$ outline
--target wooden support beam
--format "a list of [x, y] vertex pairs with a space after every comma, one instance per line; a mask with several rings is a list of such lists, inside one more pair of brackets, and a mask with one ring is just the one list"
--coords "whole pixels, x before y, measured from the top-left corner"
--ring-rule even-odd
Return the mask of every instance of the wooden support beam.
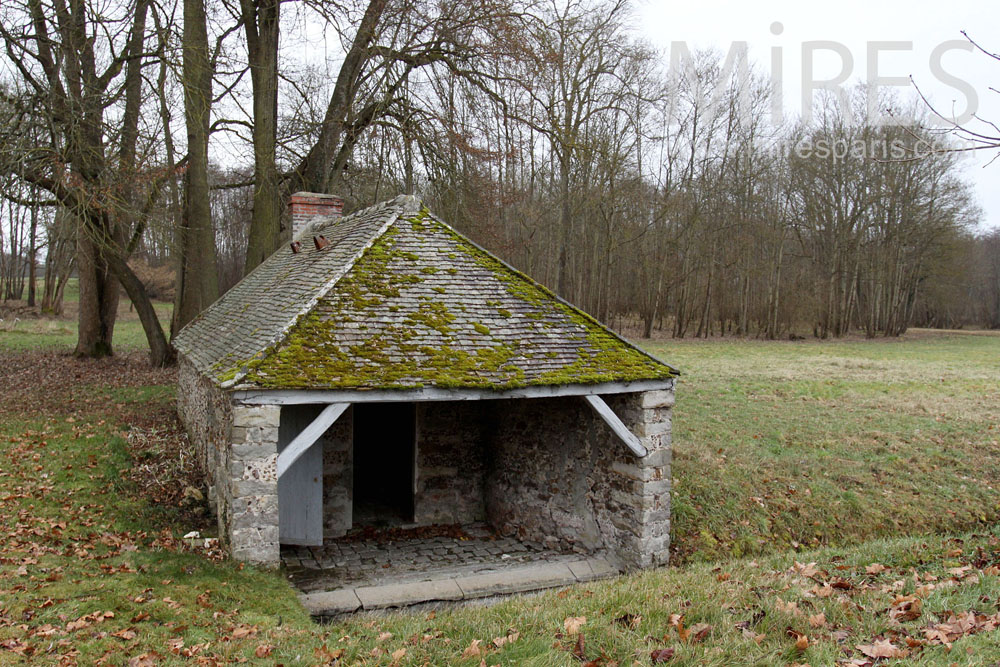
[[612, 430], [636, 456], [641, 458], [647, 455], [648, 451], [637, 436], [632, 433], [599, 395], [586, 395], [583, 397], [594, 410], [608, 425]]
[[277, 474], [279, 478], [300, 456], [306, 452], [327, 429], [337, 420], [350, 405], [350, 403], [331, 403], [280, 452], [277, 459]]

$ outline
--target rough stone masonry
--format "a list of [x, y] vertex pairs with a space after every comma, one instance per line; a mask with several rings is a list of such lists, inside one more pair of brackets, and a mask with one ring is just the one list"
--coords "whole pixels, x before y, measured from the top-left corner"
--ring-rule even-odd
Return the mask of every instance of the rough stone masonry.
[[[670, 389], [605, 396], [608, 403], [648, 449], [647, 457], [636, 458], [580, 397], [478, 401], [429, 402], [419, 405], [414, 510], [415, 523], [488, 521], [497, 531], [543, 548], [569, 549], [586, 554], [602, 554], [624, 570], [666, 564], [669, 557], [670, 512], [671, 412], [675, 393]], [[210, 493], [218, 514], [220, 533], [235, 559], [274, 567], [280, 561], [276, 465], [282, 407], [267, 405], [245, 405], [233, 402], [229, 394], [200, 378], [193, 369], [182, 364], [179, 407], [212, 481]], [[342, 534], [351, 526], [350, 419], [335, 424], [316, 445], [324, 447], [324, 532], [328, 539]]]

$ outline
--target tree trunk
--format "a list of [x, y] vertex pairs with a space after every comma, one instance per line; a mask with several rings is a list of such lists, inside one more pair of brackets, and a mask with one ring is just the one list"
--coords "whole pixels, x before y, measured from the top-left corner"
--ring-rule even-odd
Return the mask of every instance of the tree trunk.
[[78, 233], [78, 269], [79, 283], [78, 340], [75, 352], [77, 356], [98, 358], [112, 355], [112, 340], [119, 299], [118, 283], [107, 264], [98, 244], [81, 228]]
[[560, 159], [560, 230], [556, 282], [558, 295], [573, 301], [570, 291], [570, 283], [568, 250], [572, 234], [572, 222], [569, 187], [570, 173], [569, 155], [565, 154], [569, 149], [563, 146], [564, 153]]
[[177, 278], [179, 295], [171, 330], [175, 334], [205, 308], [218, 298], [218, 281], [216, 263], [214, 232], [211, 217], [208, 176], [208, 145], [210, 114], [212, 95], [212, 70], [210, 61], [204, 0], [184, 0], [183, 80], [188, 152], [188, 165], [185, 174], [185, 192], [180, 234], [180, 248], [181, 258]]
[[241, 0], [244, 28], [248, 46], [248, 57], [252, 81], [254, 122], [252, 135], [254, 152], [254, 177], [255, 181], [253, 209], [244, 270], [248, 273], [270, 255], [279, 245], [282, 212], [283, 208], [278, 169], [275, 161], [277, 141], [278, 50], [279, 34], [279, 0]]
[[37, 236], [38, 212], [38, 207], [35, 205], [31, 207], [30, 216], [29, 247], [28, 250], [28, 296], [27, 305], [33, 308], [36, 304], [36, 281], [37, 277], [36, 272]]

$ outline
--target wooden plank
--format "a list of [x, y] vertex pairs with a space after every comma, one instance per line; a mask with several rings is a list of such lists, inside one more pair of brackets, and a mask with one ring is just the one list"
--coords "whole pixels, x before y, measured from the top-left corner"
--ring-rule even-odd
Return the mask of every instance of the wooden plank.
[[340, 417], [351, 403], [331, 403], [307, 426], [279, 453], [277, 461], [277, 474], [279, 478], [306, 450], [310, 448], [321, 435]]
[[[320, 546], [323, 541], [323, 449], [321, 442], [309, 448], [278, 478], [279, 540], [282, 544]], [[304, 405], [282, 407], [278, 446], [279, 455], [307, 427], [313, 422], [321, 410], [321, 406]]]
[[429, 387], [414, 389], [383, 390], [238, 390], [233, 392], [233, 397], [238, 401], [250, 404], [289, 405], [302, 404], [360, 403], [369, 402], [398, 402], [515, 399], [629, 393], [674, 388], [674, 379], [619, 383], [608, 383], [589, 385], [534, 386], [508, 390], [470, 389], [452, 389]]
[[648, 451], [641, 442], [639, 438], [630, 431], [621, 420], [599, 395], [587, 395], [583, 397], [594, 410], [608, 425], [612, 430], [629, 448], [638, 457], [645, 457], [648, 453]]

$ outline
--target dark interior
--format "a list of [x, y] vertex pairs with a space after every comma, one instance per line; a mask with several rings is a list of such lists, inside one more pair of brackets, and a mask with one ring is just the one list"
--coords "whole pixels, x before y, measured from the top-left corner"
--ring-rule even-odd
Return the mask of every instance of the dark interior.
[[354, 442], [353, 457], [353, 526], [372, 525], [396, 525], [412, 521], [414, 516], [415, 406], [411, 403], [360, 403], [353, 406]]

